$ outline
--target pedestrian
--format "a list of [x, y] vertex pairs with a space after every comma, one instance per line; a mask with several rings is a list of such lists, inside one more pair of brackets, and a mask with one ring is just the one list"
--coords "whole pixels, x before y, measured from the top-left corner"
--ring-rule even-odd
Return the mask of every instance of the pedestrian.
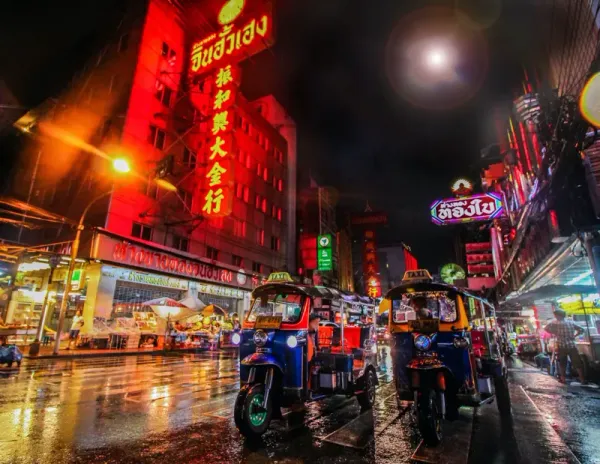
[[560, 378], [560, 383], [566, 383], [566, 370], [568, 357], [571, 361], [571, 369], [577, 371], [580, 382], [572, 382], [571, 385], [578, 386], [586, 383], [582, 360], [576, 347], [575, 342], [575, 338], [584, 332], [583, 328], [576, 324], [571, 320], [566, 320], [566, 312], [561, 309], [555, 309], [553, 313], [556, 319], [550, 323], [543, 329], [547, 332], [551, 334], [555, 337], [556, 342], [555, 346], [557, 350]]
[[80, 310], [78, 310], [72, 320], [71, 329], [69, 333], [69, 341], [68, 345], [66, 349], [70, 351], [72, 343], [76, 348], [79, 335], [80, 331], [84, 324], [84, 321]]

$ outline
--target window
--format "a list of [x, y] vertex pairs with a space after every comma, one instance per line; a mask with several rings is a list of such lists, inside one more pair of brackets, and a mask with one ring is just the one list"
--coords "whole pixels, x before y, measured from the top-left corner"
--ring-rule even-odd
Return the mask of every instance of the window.
[[392, 300], [392, 309], [393, 321], [396, 323], [405, 323], [410, 320], [425, 319], [438, 319], [442, 322], [455, 322], [457, 318], [456, 303], [455, 298], [450, 296], [447, 292], [415, 292], [417, 293], [403, 294], [401, 299]]
[[280, 240], [278, 237], [272, 236], [271, 239], [271, 249], [275, 251], [279, 251], [280, 249]]
[[249, 125], [248, 121], [244, 118], [242, 118], [241, 121], [241, 127], [243, 132], [248, 133], [249, 133]]
[[193, 196], [189, 191], [181, 190], [178, 192], [183, 203], [182, 208], [182, 210], [187, 211], [191, 211], [192, 205]]
[[249, 203], [249, 187], [245, 186], [244, 187], [243, 198], [244, 202]]
[[274, 218], [276, 218], [277, 212], [277, 207], [274, 205], [272, 205], [271, 212], [271, 216]]
[[238, 219], [234, 219], [233, 232], [234, 235], [238, 237], [245, 237], [246, 235], [246, 222], [243, 221]]
[[258, 194], [256, 194], [255, 199], [255, 207], [256, 209], [260, 209], [261, 207], [261, 196]]
[[283, 180], [281, 179], [278, 180], [277, 190], [281, 192], [283, 192]]
[[164, 149], [165, 143], [166, 135], [165, 131], [156, 127], [157, 126], [150, 125], [149, 140], [148, 138], [149, 143], [153, 145], [156, 148], [160, 150]]
[[142, 224], [135, 222], [133, 222], [131, 235], [134, 237], [149, 241], [152, 239], [152, 228]]
[[118, 45], [118, 52], [123, 52], [127, 50], [129, 42], [129, 35], [130, 34], [126, 33], [122, 35], [121, 34]]
[[263, 170], [262, 172], [262, 167], [260, 163], [258, 163], [257, 166], [256, 173], [258, 177], [262, 176]]
[[257, 234], [256, 238], [257, 242], [259, 245], [264, 246], [265, 233], [264, 229], [257, 229]]
[[244, 186], [242, 184], [238, 183], [236, 186], [236, 197], [240, 199], [244, 198], [243, 197]]
[[260, 146], [262, 147], [264, 143], [264, 137], [262, 133], [260, 132], [258, 132], [257, 135], [257, 140]]
[[153, 199], [158, 200], [159, 196], [160, 188], [159, 190], [157, 183], [152, 180], [150, 180], [147, 184], [146, 192], [145, 192], [147, 196]]
[[245, 162], [246, 156], [244, 151], [243, 150], [239, 150], [238, 153], [238, 162], [242, 164], [246, 163]]
[[189, 167], [190, 168], [195, 168], [197, 159], [196, 153], [190, 150], [186, 147], [184, 147], [183, 154], [183, 164]]
[[165, 57], [169, 55], [170, 49], [169, 45], [165, 42], [163, 42], [161, 52], [162, 56], [166, 56]]
[[240, 256], [236, 255], [232, 255], [232, 264], [237, 267], [243, 267], [243, 258]]
[[268, 168], [265, 167], [263, 171], [263, 176], [262, 176], [264, 181], [267, 182], [268, 182], [269, 177]]
[[261, 264], [257, 262], [253, 262], [252, 265], [252, 271], [256, 273], [261, 273], [262, 269], [262, 265]]
[[247, 153], [246, 156], [246, 168], [250, 169], [252, 165], [252, 159], [249, 153]]
[[254, 299], [247, 321], [251, 322], [255, 322], [258, 316], [279, 316], [284, 323], [295, 323], [299, 321], [302, 313], [302, 308], [307, 297], [302, 295], [293, 293], [283, 294], [269, 293], [263, 292]]
[[270, 146], [269, 139], [265, 137], [264, 140], [264, 144], [263, 146], [266, 151], [268, 151]]
[[262, 198], [261, 205], [261, 209], [263, 213], [266, 213], [267, 211], [267, 200], [266, 198]]
[[254, 130], [253, 126], [249, 123], [248, 122], [247, 133], [251, 138], [253, 136]]
[[161, 83], [161, 89], [156, 92], [156, 98], [164, 105], [168, 107], [170, 107], [171, 103], [171, 99], [173, 91], [167, 86], [163, 84], [165, 83]]
[[206, 249], [206, 257], [212, 260], [217, 260], [218, 258], [218, 253], [219, 253], [217, 249], [209, 246], [207, 246]]
[[278, 208], [277, 213], [277, 217], [278, 221], [282, 222], [282, 208]]
[[272, 184], [273, 188], [277, 189], [277, 179], [274, 175], [272, 179]]
[[174, 235], [172, 238], [172, 247], [178, 250], [187, 252], [189, 249], [189, 240], [186, 238], [180, 236]]

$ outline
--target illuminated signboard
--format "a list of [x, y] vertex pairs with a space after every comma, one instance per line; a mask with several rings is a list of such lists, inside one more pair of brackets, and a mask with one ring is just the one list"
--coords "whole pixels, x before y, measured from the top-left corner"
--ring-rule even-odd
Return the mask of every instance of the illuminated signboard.
[[451, 188], [452, 193], [457, 196], [463, 196], [470, 195], [473, 191], [474, 187], [471, 181], [465, 178], [458, 178], [452, 183]]
[[371, 230], [364, 231], [363, 242], [363, 275], [366, 293], [369, 297], [376, 298], [381, 297], [381, 285], [379, 275], [379, 266], [376, 249], [375, 238], [375, 232]]
[[500, 196], [495, 193], [486, 193], [466, 197], [438, 200], [433, 203], [430, 208], [431, 217], [433, 222], [438, 225], [442, 225], [484, 221], [490, 220], [499, 217], [503, 214], [503, 205]]
[[204, 187], [201, 191], [202, 206], [200, 214], [210, 218], [228, 216], [231, 212], [233, 201], [233, 184], [234, 180], [233, 171], [234, 166], [233, 157], [235, 152], [233, 131], [234, 127], [234, 112], [231, 108], [237, 94], [235, 74], [237, 70], [233, 65], [228, 65], [218, 69], [214, 77], [215, 90], [210, 111], [211, 117], [209, 124], [209, 137], [207, 145], [207, 158], [208, 162], [206, 172], [204, 176]]
[[220, 25], [220, 29], [193, 43], [192, 48], [190, 68], [192, 75], [202, 74], [231, 63], [236, 63], [257, 53], [273, 45], [274, 41], [272, 9], [269, 1], [253, 0], [230, 0], [220, 2], [220, 9], [217, 14], [217, 21]]
[[327, 234], [328, 235], [319, 235], [317, 241], [317, 252], [318, 270], [323, 271], [328, 271], [332, 270], [332, 240], [331, 235]]

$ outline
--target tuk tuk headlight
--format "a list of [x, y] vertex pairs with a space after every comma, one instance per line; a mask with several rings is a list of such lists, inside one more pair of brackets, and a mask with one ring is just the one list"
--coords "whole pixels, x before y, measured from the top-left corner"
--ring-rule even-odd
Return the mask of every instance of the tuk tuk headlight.
[[234, 345], [239, 345], [241, 341], [241, 337], [239, 333], [235, 333], [231, 336], [231, 340]]
[[432, 343], [431, 338], [426, 335], [420, 334], [422, 335], [417, 335], [414, 340], [414, 344], [417, 349], [421, 351], [426, 351], [430, 349], [432, 345]]
[[469, 346], [469, 342], [468, 339], [461, 337], [456, 337], [458, 338], [454, 338], [453, 343], [456, 348], [466, 348]]
[[289, 348], [296, 348], [298, 345], [298, 339], [293, 335], [292, 335], [287, 338], [286, 343]]
[[256, 346], [262, 347], [263, 346], [267, 343], [268, 337], [267, 333], [261, 330], [258, 330], [254, 333], [253, 338], [254, 342]]

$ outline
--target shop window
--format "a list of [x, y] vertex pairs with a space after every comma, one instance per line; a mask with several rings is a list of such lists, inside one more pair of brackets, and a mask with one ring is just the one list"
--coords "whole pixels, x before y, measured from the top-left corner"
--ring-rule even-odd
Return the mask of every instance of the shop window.
[[149, 130], [149, 137], [148, 139], [149, 143], [159, 150], [163, 150], [165, 145], [166, 134], [164, 130], [160, 129], [156, 126], [150, 125]]
[[243, 258], [240, 256], [236, 255], [232, 255], [232, 264], [235, 266], [240, 268], [243, 267]]
[[192, 169], [196, 167], [197, 158], [196, 153], [190, 150], [186, 147], [184, 147], [183, 152], [183, 164], [187, 166]]
[[189, 240], [186, 238], [180, 236], [174, 235], [172, 238], [172, 247], [178, 250], [186, 252], [189, 251]]
[[153, 229], [152, 228], [137, 222], [133, 222], [131, 234], [133, 236], [144, 240], [151, 241], [152, 237], [152, 233]]
[[265, 237], [265, 233], [264, 229], [257, 229], [256, 239], [258, 244], [262, 246], [264, 246]]
[[238, 219], [234, 219], [233, 228], [233, 234], [238, 237], [245, 237], [246, 235], [246, 222]]
[[121, 35], [118, 45], [118, 52], [123, 52], [127, 50], [129, 43], [129, 37], [130, 39], [129, 33], [124, 33], [126, 34]]
[[257, 262], [253, 262], [252, 265], [252, 271], [256, 273], [261, 273], [262, 271], [262, 266], [261, 264]]
[[278, 237], [272, 236], [271, 239], [271, 250], [278, 251], [280, 250], [280, 240]]
[[155, 95], [158, 100], [164, 105], [168, 107], [170, 107], [171, 103], [172, 93], [173, 93], [172, 89], [171, 89], [163, 83], [161, 83], [161, 89], [157, 91]]
[[215, 248], [208, 246], [206, 248], [206, 256], [207, 258], [215, 261], [219, 259], [218, 258], [219, 251]]

